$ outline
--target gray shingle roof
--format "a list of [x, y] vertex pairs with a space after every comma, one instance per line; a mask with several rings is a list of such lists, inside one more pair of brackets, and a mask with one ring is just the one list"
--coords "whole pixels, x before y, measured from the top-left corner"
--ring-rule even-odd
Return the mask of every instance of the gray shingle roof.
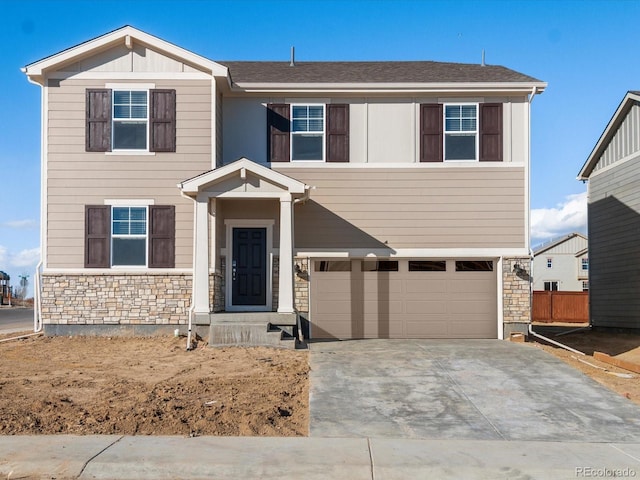
[[250, 83], [449, 83], [540, 82], [540, 80], [500, 66], [422, 61], [356, 62], [297, 62], [293, 68], [287, 62], [233, 61], [217, 61], [229, 68], [232, 81], [237, 84]]

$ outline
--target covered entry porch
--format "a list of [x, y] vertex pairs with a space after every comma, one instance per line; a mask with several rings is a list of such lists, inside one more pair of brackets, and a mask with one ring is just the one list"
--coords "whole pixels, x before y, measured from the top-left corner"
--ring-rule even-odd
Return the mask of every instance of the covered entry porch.
[[303, 183], [244, 158], [227, 165], [207, 172], [179, 184], [182, 194], [194, 200], [193, 281], [192, 317], [197, 325], [211, 325], [212, 343], [218, 343], [226, 336], [240, 340], [223, 343], [246, 343], [243, 339], [249, 334], [237, 325], [257, 325], [266, 326], [295, 324], [293, 255], [294, 205], [308, 197], [309, 188]]

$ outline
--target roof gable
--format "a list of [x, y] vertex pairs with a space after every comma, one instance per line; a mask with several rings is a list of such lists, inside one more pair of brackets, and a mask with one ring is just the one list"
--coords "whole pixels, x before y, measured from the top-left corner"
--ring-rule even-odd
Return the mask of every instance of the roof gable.
[[625, 96], [607, 125], [582, 168], [577, 176], [578, 180], [587, 180], [597, 166], [603, 154], [614, 138], [620, 127], [633, 107], [640, 101], [640, 92], [636, 91], [629, 91]]
[[[140, 58], [145, 58], [140, 54], [149, 52], [152, 57], [169, 59], [175, 63], [181, 63], [196, 71], [202, 71], [215, 76], [227, 76], [227, 68], [221, 65], [161, 39], [129, 26], [125, 26], [111, 32], [30, 64], [22, 69], [29, 78], [38, 83], [42, 84], [45, 75], [50, 72], [67, 69], [72, 72], [87, 69], [102, 70], [107, 64], [116, 69], [124, 62], [123, 57], [128, 56], [129, 52], [137, 53]], [[165, 60], [165, 64], [171, 63]]]
[[[570, 253], [575, 254], [576, 251], [580, 251], [587, 248], [587, 237], [579, 233], [575, 232], [550, 241], [544, 244], [537, 246], [533, 251], [534, 257], [544, 253]], [[551, 252], [559, 247], [566, 247], [564, 248], [560, 248], [558, 252]]]
[[184, 194], [194, 196], [201, 192], [217, 192], [221, 193], [228, 192], [288, 192], [294, 194], [304, 194], [309, 188], [303, 183], [285, 175], [258, 164], [246, 158], [242, 158], [234, 162], [202, 174], [187, 180], [178, 185]]

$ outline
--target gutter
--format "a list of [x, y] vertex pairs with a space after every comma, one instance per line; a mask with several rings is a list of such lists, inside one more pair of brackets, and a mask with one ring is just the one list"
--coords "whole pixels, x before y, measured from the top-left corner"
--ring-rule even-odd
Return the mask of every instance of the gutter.
[[[188, 312], [188, 325], [187, 338], [186, 351], [190, 351], [192, 348], [192, 320], [195, 307], [194, 299], [195, 297], [195, 291], [196, 247], [196, 215], [197, 215], [195, 203], [197, 199], [187, 196], [181, 190], [181, 196], [190, 199], [194, 201], [193, 220], [193, 234], [194, 242], [193, 240], [192, 265], [192, 289], [190, 302], [190, 306]], [[182, 188], [182, 183], [178, 185]]]

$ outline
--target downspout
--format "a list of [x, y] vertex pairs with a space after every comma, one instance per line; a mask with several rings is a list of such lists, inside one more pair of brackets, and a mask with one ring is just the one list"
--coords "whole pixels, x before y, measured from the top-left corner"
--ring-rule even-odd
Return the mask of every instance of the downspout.
[[[192, 257], [193, 255], [192, 264], [192, 290], [190, 302], [190, 307], [188, 311], [188, 324], [187, 339], [186, 350], [190, 352], [192, 344], [192, 319], [195, 306], [195, 286], [196, 254], [196, 215], [197, 217], [196, 208], [196, 199], [188, 196], [181, 191], [181, 196], [190, 199], [194, 201], [193, 220], [193, 248]], [[182, 186], [180, 183], [179, 185], [180, 189]]]
[[27, 76], [28, 83], [38, 85], [41, 89], [41, 163], [40, 167], [41, 173], [41, 197], [40, 201], [41, 207], [40, 244], [41, 250], [40, 255], [40, 259], [36, 267], [35, 275], [34, 294], [34, 333], [40, 333], [43, 328], [42, 318], [41, 293], [41, 269], [44, 263], [43, 257], [45, 253], [43, 247], [45, 244], [45, 235], [46, 215], [45, 200], [46, 190], [44, 186], [46, 179], [45, 161], [46, 159], [45, 151], [46, 145], [46, 134], [45, 130], [46, 112], [45, 104], [46, 100], [45, 91], [45, 80], [41, 83], [34, 80], [29, 76], [27, 67], [23, 67], [19, 70]]
[[[532, 317], [530, 320], [528, 327], [528, 333], [532, 336], [542, 340], [556, 346], [580, 355], [585, 356], [585, 353], [584, 353], [566, 345], [534, 332], [533, 330]], [[531, 248], [529, 249], [530, 261], [530, 276], [529, 285], [530, 303], [530, 307], [532, 310], [533, 302], [533, 271], [534, 265], [533, 261], [534, 257]]]

